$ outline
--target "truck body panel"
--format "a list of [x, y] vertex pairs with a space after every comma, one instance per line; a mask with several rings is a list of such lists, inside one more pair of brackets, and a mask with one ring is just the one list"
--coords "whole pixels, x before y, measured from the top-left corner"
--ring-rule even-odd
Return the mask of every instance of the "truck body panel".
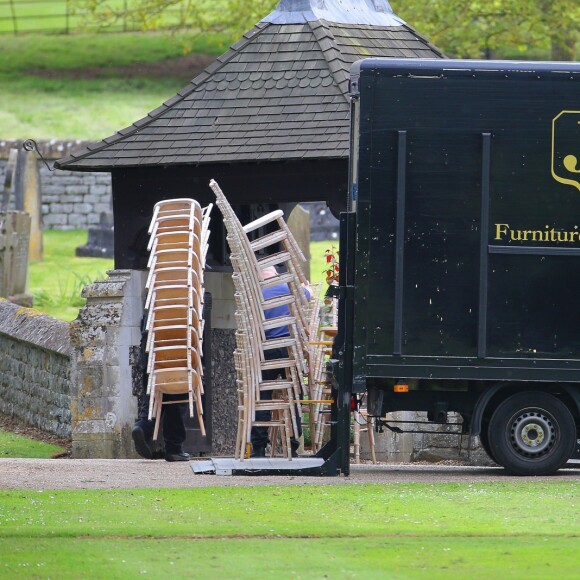
[[[478, 435], [486, 452], [498, 463], [517, 475], [548, 474], [562, 467], [580, 447], [580, 307], [577, 298], [580, 281], [580, 63], [558, 63], [405, 59], [365, 59], [352, 65], [350, 87], [352, 114], [349, 210], [341, 216], [339, 303], [339, 332], [335, 341], [333, 366], [339, 410], [346, 407], [348, 394], [365, 403], [376, 424], [400, 432], [420, 430], [389, 424], [384, 415], [394, 411], [425, 411], [428, 423], [448, 425], [448, 412], [461, 415], [458, 434]], [[342, 450], [348, 447], [346, 435], [337, 443]]]
[[568, 63], [520, 63], [403, 59], [368, 59], [353, 66], [351, 85], [359, 110], [354, 113], [351, 203], [356, 212], [356, 266], [354, 298], [354, 382], [360, 389], [368, 377], [389, 377], [485, 380], [580, 381], [580, 309], [577, 304], [580, 270], [580, 65]]

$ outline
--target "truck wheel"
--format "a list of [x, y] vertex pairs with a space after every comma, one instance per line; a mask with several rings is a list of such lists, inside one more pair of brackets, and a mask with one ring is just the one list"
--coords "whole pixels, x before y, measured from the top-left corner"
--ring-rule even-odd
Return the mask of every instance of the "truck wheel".
[[561, 401], [552, 395], [541, 392], [526, 392], [513, 395], [500, 404], [492, 416], [489, 426], [489, 443], [493, 458], [509, 472], [518, 475], [547, 475], [555, 472], [570, 459], [574, 451], [576, 436], [576, 427], [571, 412]]

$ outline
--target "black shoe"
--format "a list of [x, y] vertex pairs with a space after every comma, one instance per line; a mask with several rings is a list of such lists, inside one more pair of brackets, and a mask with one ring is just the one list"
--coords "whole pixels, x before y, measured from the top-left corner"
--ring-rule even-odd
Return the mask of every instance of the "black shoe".
[[165, 456], [165, 460], [169, 462], [184, 461], [189, 461], [191, 458], [189, 454], [185, 452], [181, 451], [182, 452], [172, 453], [166, 453]]
[[255, 448], [257, 449], [253, 449], [250, 455], [251, 458], [264, 458], [265, 456], [265, 448]]
[[153, 454], [146, 437], [144, 432], [141, 426], [135, 425], [132, 431], [132, 437], [134, 444], [136, 452], [142, 457], [148, 459], [153, 459]]
[[297, 458], [298, 456], [297, 450], [293, 449], [291, 451], [291, 457], [293, 458]]

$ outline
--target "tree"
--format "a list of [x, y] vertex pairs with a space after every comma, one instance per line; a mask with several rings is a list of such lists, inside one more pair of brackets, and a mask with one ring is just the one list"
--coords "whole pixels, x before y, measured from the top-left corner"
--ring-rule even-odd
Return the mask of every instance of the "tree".
[[251, 28], [262, 18], [273, 10], [278, 5], [278, 0], [131, 0], [121, 3], [114, 0], [77, 0], [77, 7], [86, 13], [88, 25], [96, 23], [104, 26], [125, 25], [129, 21], [131, 29], [154, 30], [162, 29], [195, 33], [204, 32], [222, 33], [232, 37], [239, 36]]
[[574, 60], [579, 37], [580, 21], [580, 2], [574, 0], [392, 0], [391, 4], [396, 13], [450, 56], [458, 58], [474, 58], [489, 57], [508, 48], [524, 54], [537, 49], [551, 51], [552, 60]]
[[[574, 60], [579, 39], [580, 21], [580, 0], [390, 0], [395, 13], [428, 38], [449, 56], [459, 58], [489, 58], [496, 55], [502, 56], [507, 48], [512, 53], [531, 54], [550, 53], [553, 60]], [[194, 32], [217, 32], [237, 38], [278, 6], [278, 0], [134, 0], [121, 4], [113, 0], [78, 0], [95, 21], [109, 24], [114, 21], [132, 19], [134, 27], [146, 29], [170, 28]]]

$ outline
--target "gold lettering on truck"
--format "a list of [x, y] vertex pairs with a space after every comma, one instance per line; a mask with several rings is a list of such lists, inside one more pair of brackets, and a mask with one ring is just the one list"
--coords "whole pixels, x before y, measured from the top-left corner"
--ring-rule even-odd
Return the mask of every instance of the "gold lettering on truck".
[[533, 242], [574, 243], [580, 242], [580, 232], [577, 225], [573, 230], [567, 231], [546, 225], [543, 229], [520, 229], [512, 228], [508, 223], [495, 223], [495, 231], [494, 240], [502, 242], [518, 242], [522, 241]]
[[580, 111], [572, 111], [566, 110], [559, 113], [552, 121], [551, 166], [551, 172], [552, 176], [557, 182], [574, 187], [580, 191]]

